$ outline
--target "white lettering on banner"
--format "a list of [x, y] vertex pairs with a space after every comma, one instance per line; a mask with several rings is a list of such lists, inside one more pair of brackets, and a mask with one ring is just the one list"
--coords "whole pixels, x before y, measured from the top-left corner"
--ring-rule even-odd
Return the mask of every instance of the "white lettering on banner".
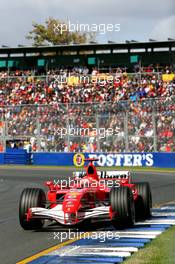
[[107, 161], [106, 165], [110, 167], [110, 166], [114, 166], [114, 163], [113, 154], [109, 154], [108, 156], [107, 154]]
[[115, 154], [116, 160], [115, 166], [121, 166], [121, 160], [124, 156], [125, 155], [119, 154]]
[[133, 165], [131, 166], [142, 166], [142, 155], [138, 154], [133, 154]]
[[153, 154], [146, 154], [146, 166], [153, 166], [154, 162], [153, 158]]
[[101, 166], [105, 166], [106, 160], [106, 156], [104, 155], [99, 155], [98, 158], [99, 158], [98, 165]]
[[154, 164], [153, 154], [149, 153], [150, 154], [105, 154], [88, 154], [89, 158], [98, 158], [99, 160], [97, 163], [98, 166], [109, 166], [107, 167], [116, 166], [133, 166], [131, 167], [137, 166], [141, 167], [145, 165], [146, 166], [153, 166]]
[[124, 157], [124, 162], [123, 166], [132, 166], [132, 154], [125, 154]]
[[97, 154], [90, 154], [88, 156], [90, 159], [94, 159], [99, 158]]

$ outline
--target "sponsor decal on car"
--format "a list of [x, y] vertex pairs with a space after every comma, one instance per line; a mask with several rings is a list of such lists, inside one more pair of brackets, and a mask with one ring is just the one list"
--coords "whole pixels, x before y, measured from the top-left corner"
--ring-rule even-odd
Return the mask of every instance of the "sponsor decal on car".
[[78, 153], [79, 154], [75, 154], [73, 158], [73, 162], [76, 167], [80, 167], [84, 166], [85, 160], [84, 162], [85, 157], [84, 154]]

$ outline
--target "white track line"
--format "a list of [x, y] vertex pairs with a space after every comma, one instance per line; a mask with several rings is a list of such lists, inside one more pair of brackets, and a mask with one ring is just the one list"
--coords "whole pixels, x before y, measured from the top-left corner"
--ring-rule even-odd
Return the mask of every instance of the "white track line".
[[108, 256], [123, 257], [127, 257], [131, 256], [131, 253], [129, 252], [105, 252], [107, 253], [99, 252], [84, 252], [86, 253], [81, 252], [80, 254], [73, 255], [76, 256], [80, 256], [93, 255], [104, 256]]
[[[170, 210], [174, 210], [175, 212], [175, 206], [163, 206], [158, 209], [163, 210], [168, 210], [166, 209]], [[153, 209], [154, 211], [154, 208]]]
[[127, 236], [128, 235], [138, 235], [136, 234], [141, 235], [159, 235], [163, 232], [161, 231], [142, 231], [140, 230], [136, 231], [138, 230], [135, 230], [131, 231], [120, 231], [114, 232], [115, 234], [120, 236], [123, 235]]
[[152, 219], [154, 220], [148, 220], [144, 222], [139, 222], [136, 224], [145, 224], [143, 223], [148, 224], [168, 224], [175, 225], [175, 220], [174, 219], [170, 220], [172, 219], [154, 219], [156, 220]]
[[138, 251], [138, 248], [136, 247], [95, 247], [95, 248], [91, 246], [83, 247], [85, 246], [81, 247], [81, 250], [85, 250], [84, 249], [88, 251], [88, 250], [90, 251], [94, 251], [98, 250], [103, 251], [101, 250], [106, 251], [117, 251], [126, 252], [124, 251], [129, 252], [134, 252]]
[[154, 212], [153, 211], [152, 216], [157, 216], [155, 217], [160, 216], [165, 216], [163, 217], [171, 216], [175, 216], [175, 212]]
[[[71, 253], [72, 254], [72, 251], [78, 250], [80, 248], [80, 246], [75, 246], [68, 249], [64, 253], [59, 254], [61, 257]], [[56, 253], [51, 255], [57, 255], [58, 254], [57, 252], [59, 251], [55, 251], [51, 253]], [[57, 253], [57, 254], [56, 254]]]
[[[168, 221], [161, 222], [163, 221], [157, 222], [151, 221], [147, 223], [139, 222], [135, 224], [135, 228], [139, 228], [140, 225], [144, 226], [145, 228], [150, 226], [151, 225], [155, 225], [153, 228], [155, 227], [156, 228], [156, 225], [161, 225], [163, 226], [161, 227], [159, 228], [163, 228], [164, 228], [163, 224], [164, 226], [165, 224], [165, 228], [167, 228], [166, 225], [170, 225], [171, 226], [175, 225], [175, 223]], [[158, 228], [160, 227], [157, 227]]]

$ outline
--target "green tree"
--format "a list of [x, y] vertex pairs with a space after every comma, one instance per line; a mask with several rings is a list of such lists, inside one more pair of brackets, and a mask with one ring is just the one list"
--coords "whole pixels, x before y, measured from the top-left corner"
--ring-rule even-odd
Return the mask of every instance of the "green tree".
[[68, 22], [52, 18], [48, 18], [45, 22], [45, 24], [39, 24], [35, 22], [33, 22], [33, 29], [27, 34], [26, 38], [33, 41], [33, 45], [35, 46], [46, 45], [51, 45], [49, 44], [56, 45], [76, 43], [78, 44], [85, 43], [86, 43], [90, 41], [94, 41], [96, 38], [96, 34], [93, 32], [89, 32], [69, 31], [68, 28]]

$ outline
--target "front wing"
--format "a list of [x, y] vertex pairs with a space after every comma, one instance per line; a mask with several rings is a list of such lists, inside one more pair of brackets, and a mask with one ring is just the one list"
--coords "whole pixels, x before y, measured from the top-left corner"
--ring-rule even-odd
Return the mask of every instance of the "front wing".
[[[30, 208], [29, 211], [29, 218], [32, 219], [36, 218], [43, 219], [55, 220], [57, 222], [61, 224], [67, 225], [71, 225], [76, 223], [75, 222], [71, 217], [71, 214], [65, 213], [64, 213], [62, 209], [62, 205], [56, 205], [54, 208], [50, 209], [42, 208], [38, 207]], [[84, 220], [89, 218], [94, 219], [98, 218], [99, 219], [109, 219], [109, 206], [102, 206], [91, 209], [87, 209], [86, 211], [81, 211], [76, 213], [76, 219], [78, 219], [78, 223], [83, 221]]]

